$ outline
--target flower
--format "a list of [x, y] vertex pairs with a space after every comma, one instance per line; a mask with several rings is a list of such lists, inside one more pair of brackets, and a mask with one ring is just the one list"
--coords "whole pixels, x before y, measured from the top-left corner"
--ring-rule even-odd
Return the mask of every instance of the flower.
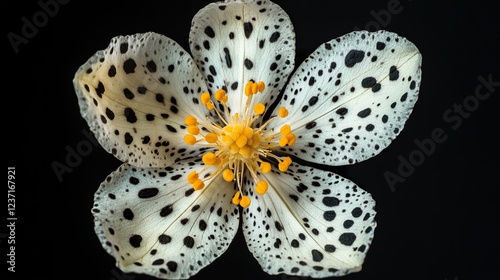
[[295, 70], [295, 35], [288, 14], [272, 1], [241, 0], [228, 1], [208, 4], [194, 16], [189, 41], [191, 55], [169, 37], [151, 32], [113, 38], [106, 50], [99, 51], [77, 70], [73, 81], [82, 115], [104, 149], [124, 163], [105, 179], [95, 194], [92, 212], [95, 218], [95, 231], [106, 251], [116, 259], [116, 265], [125, 272], [141, 273], [167, 279], [190, 278], [225, 252], [238, 230], [239, 222], [249, 249], [266, 273], [317, 277], [340, 276], [360, 270], [372, 240], [375, 228], [375, 202], [370, 194], [351, 181], [332, 172], [315, 167], [307, 163], [335, 166], [357, 163], [377, 155], [400, 133], [417, 100], [421, 74], [421, 55], [413, 43], [391, 32], [353, 32], [322, 44]]

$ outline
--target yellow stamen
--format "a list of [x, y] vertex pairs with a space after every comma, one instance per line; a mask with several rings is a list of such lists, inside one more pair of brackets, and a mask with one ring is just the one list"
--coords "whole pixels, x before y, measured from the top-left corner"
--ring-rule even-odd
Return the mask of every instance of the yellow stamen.
[[290, 133], [291, 134], [286, 135], [287, 140], [288, 138], [288, 142], [287, 144], [288, 146], [292, 146], [296, 141], [296, 136], [294, 134]]
[[263, 173], [267, 173], [271, 171], [271, 167], [272, 168], [270, 163], [266, 162], [262, 162], [260, 165], [260, 168]]
[[280, 138], [279, 142], [279, 146], [282, 147], [286, 146], [288, 143], [288, 138], [285, 136], [284, 136]]
[[208, 152], [202, 156], [202, 161], [207, 165], [216, 165], [218, 164], [218, 160], [217, 156], [213, 153], [212, 152]]
[[188, 176], [187, 179], [190, 184], [193, 184], [198, 180], [199, 176], [197, 172], [195, 171], [191, 172]]
[[214, 133], [209, 133], [205, 136], [205, 140], [209, 143], [212, 144], [217, 142], [218, 138], [216, 134]]
[[240, 196], [240, 191], [237, 191], [233, 197], [232, 199], [232, 203], [236, 205], [238, 205], [240, 202], [241, 201]]
[[259, 84], [253, 83], [252, 86], [252, 94], [254, 94], [258, 93], [259, 86], [257, 85]]
[[199, 179], [197, 179], [192, 185], [195, 190], [200, 190], [204, 188], [204, 186], [205, 186], [203, 181]]
[[210, 100], [210, 94], [208, 92], [204, 92], [206, 93], [201, 94], [200, 99], [203, 105], [207, 105], [207, 104]]
[[242, 135], [240, 135], [236, 141], [235, 140], [237, 146], [240, 148], [241, 148], [245, 147], [248, 141], [248, 138], [246, 136]]
[[215, 96], [216, 100], [221, 101], [223, 100], [226, 95], [226, 91], [222, 89], [220, 89], [215, 92]]
[[[209, 92], [203, 92], [199, 97], [200, 102], [209, 110], [214, 110], [218, 120], [205, 122], [197, 120], [194, 116], [190, 115], [184, 119], [187, 133], [184, 137], [184, 143], [191, 145], [198, 145], [211, 151], [203, 154], [201, 159], [205, 167], [200, 171], [195, 171], [187, 175], [187, 180], [195, 190], [201, 190], [214, 179], [221, 176], [226, 182], [234, 182], [237, 190], [230, 202], [243, 207], [249, 207], [251, 200], [248, 196], [242, 196], [242, 190], [248, 179], [253, 180], [255, 193], [262, 195], [268, 192], [269, 184], [266, 180], [262, 180], [261, 176], [272, 171], [273, 166], [267, 159], [278, 160], [278, 169], [283, 172], [287, 171], [292, 161], [290, 157], [279, 157], [273, 153], [276, 148], [293, 145], [297, 139], [296, 135], [292, 133], [292, 128], [287, 124], [281, 126], [278, 133], [276, 128], [268, 129], [268, 125], [278, 117], [285, 118], [289, 113], [285, 107], [281, 107], [278, 111], [278, 116], [274, 116], [259, 125], [260, 116], [266, 113], [266, 104], [253, 101], [253, 95], [264, 92], [266, 87], [264, 82], [248, 81], [243, 91], [248, 100], [241, 103], [244, 107], [232, 115], [227, 104], [228, 98], [233, 92], [229, 96], [225, 89], [216, 90], [213, 94], [213, 99]], [[251, 175], [247, 180], [245, 173]]]
[[189, 133], [194, 135], [198, 135], [200, 130], [196, 125], [189, 125], [187, 129]]
[[231, 134], [232, 139], [235, 141], [239, 138], [244, 131], [244, 127], [241, 125], [237, 125], [233, 127]]
[[291, 134], [291, 129], [290, 125], [286, 124], [282, 126], [280, 130], [280, 134], [285, 135], [289, 134], [290, 132]]
[[255, 105], [253, 109], [254, 109], [255, 114], [260, 115], [264, 113], [266, 108], [265, 109], [265, 105], [261, 103], [259, 103]]
[[234, 141], [231, 136], [227, 135], [223, 135], [221, 140], [222, 140], [223, 145], [226, 147], [230, 147], [234, 142]]
[[190, 126], [198, 124], [197, 123], [197, 119], [194, 117], [190, 115], [191, 116], [186, 117], [184, 121], [186, 125]]
[[225, 169], [223, 172], [223, 177], [225, 181], [230, 182], [234, 180], [234, 175], [233, 171], [229, 169]]
[[251, 81], [247, 83], [245, 87], [245, 95], [248, 97], [252, 95], [253, 81], [252, 83]]
[[263, 92], [265, 89], [265, 83], [261, 81], [257, 83], [258, 87], [258, 92]]
[[279, 169], [282, 173], [283, 172], [287, 171], [289, 166], [292, 162], [291, 158], [290, 157], [286, 157], [283, 161], [278, 164]]
[[212, 103], [211, 101], [206, 104], [207, 109], [211, 111], [212, 110], [216, 107], [214, 106], [213, 101]]
[[250, 198], [246, 196], [242, 196], [240, 201], [239, 204], [241, 206], [244, 208], [248, 207], [249, 206], [251, 201], [250, 202]]
[[278, 113], [279, 117], [283, 118], [288, 116], [288, 112], [289, 113], [287, 109], [285, 107], [281, 107], [278, 111]]
[[184, 137], [184, 142], [190, 145], [194, 145], [197, 141], [195, 137], [194, 136], [190, 134], [186, 134]]
[[239, 149], [239, 153], [243, 158], [247, 159], [251, 157], [251, 155], [252, 151], [250, 147], [246, 146], [243, 147]]
[[268, 183], [266, 181], [262, 181], [262, 180], [258, 182], [255, 190], [258, 194], [262, 195], [266, 193], [268, 189]]
[[[243, 131], [243, 135], [250, 139], [251, 138], [254, 136], [253, 131], [254, 130], [248, 127], [245, 127]], [[256, 133], [255, 135], [257, 135]]]

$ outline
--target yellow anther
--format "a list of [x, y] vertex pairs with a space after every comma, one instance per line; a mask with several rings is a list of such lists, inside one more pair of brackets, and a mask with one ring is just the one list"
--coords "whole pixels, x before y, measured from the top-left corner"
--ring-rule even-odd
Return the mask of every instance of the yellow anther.
[[217, 135], [214, 133], [208, 133], [205, 137], [205, 139], [207, 142], [213, 144], [211, 143], [216, 143], [218, 139]]
[[202, 95], [201, 93], [200, 100], [201, 101], [203, 105], [207, 105], [207, 104], [210, 100], [210, 94], [208, 92], [204, 92]]
[[257, 83], [253, 83], [252, 86], [252, 94], [257, 94], [258, 92], [259, 87]]
[[185, 124], [189, 126], [194, 125], [198, 124], [197, 123], [197, 119], [194, 117], [190, 115], [191, 116], [186, 117], [184, 121]]
[[203, 181], [199, 179], [197, 179], [192, 185], [195, 190], [199, 190], [203, 189], [204, 185], [205, 186]]
[[240, 201], [239, 204], [241, 206], [244, 208], [248, 207], [249, 206], [251, 201], [250, 202], [250, 198], [246, 196], [242, 196]]
[[291, 129], [290, 125], [286, 124], [282, 126], [280, 130], [280, 134], [285, 135], [289, 135], [287, 134], [291, 133]]
[[235, 153], [234, 154], [238, 153], [240, 149], [236, 144], [232, 144], [230, 147], [231, 152]]
[[263, 162], [260, 164], [260, 168], [263, 173], [267, 173], [271, 171], [271, 164], [267, 162]]
[[243, 136], [244, 135], [248, 138], [250, 139], [251, 138], [254, 136], [253, 131], [253, 129], [249, 127], [245, 127], [243, 132]]
[[266, 181], [262, 181], [262, 180], [258, 182], [255, 190], [258, 194], [262, 195], [266, 193], [268, 189], [268, 183]]
[[214, 153], [210, 152], [208, 152], [202, 156], [202, 160], [204, 164], [209, 165], [217, 165], [220, 161]]
[[255, 84], [251, 81], [250, 81], [246, 84], [245, 89], [245, 95], [248, 97], [252, 95], [253, 94], [252, 92], [253, 84]]
[[286, 137], [288, 140], [288, 146], [292, 146], [296, 141], [296, 136], [294, 134], [290, 133], [291, 134], [286, 135]]
[[239, 154], [245, 158], [250, 158], [251, 154], [251, 148], [249, 146], [245, 146], [239, 149]]
[[239, 148], [243, 148], [247, 143], [248, 142], [248, 138], [246, 136], [242, 135], [235, 141], [236, 143], [236, 144]]
[[280, 138], [279, 142], [279, 146], [282, 147], [286, 146], [288, 143], [289, 142], [287, 137], [285, 136], [284, 136]]
[[198, 180], [199, 176], [197, 172], [195, 171], [191, 172], [187, 177], [187, 181], [191, 184], [193, 184]]
[[213, 101], [212, 103], [211, 101], [206, 104], [207, 109], [211, 111], [212, 110], [216, 107], [214, 106]]
[[231, 136], [227, 135], [222, 136], [222, 140], [221, 138], [223, 144], [227, 147], [231, 147], [231, 146], [234, 142], [234, 141]]
[[236, 205], [238, 205], [240, 202], [241, 201], [240, 196], [240, 191], [237, 191], [233, 197], [232, 199], [232, 203]]
[[232, 139], [235, 141], [239, 138], [244, 131], [244, 127], [241, 125], [235, 125], [232, 130], [231, 135]]
[[283, 172], [287, 171], [289, 166], [292, 162], [291, 158], [290, 157], [286, 157], [283, 161], [278, 164], [279, 169], [282, 173]]
[[234, 175], [233, 171], [229, 169], [225, 169], [222, 174], [225, 181], [230, 182], [234, 180]]
[[194, 136], [190, 134], [186, 134], [183, 139], [186, 144], [193, 145], [195, 144], [197, 140], [196, 140], [195, 136]]
[[284, 162], [288, 165], [290, 165], [292, 163], [292, 159], [290, 157], [286, 157], [283, 161]]
[[265, 83], [262, 81], [261, 81], [257, 83], [258, 87], [258, 92], [263, 92], [265, 89]]
[[225, 132], [230, 134], [232, 132], [233, 128], [233, 127], [234, 126], [228, 125], [224, 127], [223, 130]]
[[197, 135], [199, 134], [200, 129], [195, 125], [189, 125], [187, 128], [187, 130], [190, 134]]
[[226, 91], [222, 89], [220, 89], [215, 92], [215, 99], [219, 101], [224, 101], [224, 97], [226, 97]]
[[265, 105], [261, 103], [259, 103], [255, 105], [253, 109], [254, 109], [255, 114], [260, 115], [264, 113], [266, 108], [265, 109]]
[[288, 116], [289, 112], [288, 111], [285, 107], [281, 107], [278, 111], [278, 113], [279, 117], [283, 118]]

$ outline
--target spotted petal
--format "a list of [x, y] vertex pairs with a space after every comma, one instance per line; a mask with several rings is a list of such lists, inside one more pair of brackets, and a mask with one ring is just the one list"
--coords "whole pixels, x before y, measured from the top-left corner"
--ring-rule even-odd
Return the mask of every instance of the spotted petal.
[[269, 189], [266, 194], [260, 195], [253, 192], [253, 187], [246, 191], [252, 198], [252, 204], [243, 211], [243, 231], [249, 248], [264, 270], [270, 274], [285, 274], [318, 278], [343, 275], [360, 270], [372, 240], [376, 224], [374, 220], [375, 214], [375, 203], [370, 194], [363, 190], [347, 179], [333, 173], [309, 167], [301, 167], [293, 163], [286, 173], [277, 172], [265, 174], [265, 178], [269, 183]]
[[177, 43], [166, 37], [155, 33], [146, 33], [129, 36], [114, 37], [106, 50], [99, 51], [77, 70], [73, 81], [82, 114], [103, 147], [122, 161], [140, 167], [164, 166], [197, 151], [183, 142], [184, 119], [189, 114], [202, 118], [201, 110], [196, 110], [199, 94], [206, 89], [202, 76], [189, 54], [180, 47]]
[[225, 252], [237, 231], [239, 220], [238, 208], [229, 202], [235, 190], [224, 181], [226, 187], [221, 187], [221, 178], [206, 182], [207, 186], [203, 190], [195, 191], [185, 178], [194, 169], [200, 168], [200, 162], [182, 161], [172, 166], [165, 168], [136, 168], [124, 163], [103, 182], [95, 195], [95, 203], [92, 212], [95, 217], [95, 230], [103, 246], [116, 260], [116, 264], [122, 271], [147, 274], [158, 278], [171, 279], [184, 279], [195, 274]]
[[336, 165], [352, 164], [374, 156], [387, 147], [403, 128], [417, 100], [421, 77], [421, 56], [415, 45], [406, 39], [390, 32], [384, 31], [374, 32], [360, 31], [351, 33], [323, 44], [308, 57], [291, 78], [280, 106], [285, 106], [290, 112], [290, 117], [276, 122], [277, 127], [285, 122], [290, 124], [298, 139], [293, 146], [282, 150], [305, 160], [323, 164]]
[[285, 11], [277, 5], [269, 1], [246, 0], [248, 1], [231, 1], [212, 3], [199, 11], [193, 19], [190, 37], [190, 45], [193, 57], [206, 78], [209, 89], [212, 93], [219, 89], [225, 88], [229, 96], [228, 106], [233, 114], [237, 112], [243, 114], [245, 98], [243, 94], [246, 83], [251, 80], [257, 82], [263, 80], [266, 84], [266, 91], [254, 97], [253, 103], [261, 102], [267, 105], [275, 101], [294, 67], [295, 45], [295, 35], [291, 21]]

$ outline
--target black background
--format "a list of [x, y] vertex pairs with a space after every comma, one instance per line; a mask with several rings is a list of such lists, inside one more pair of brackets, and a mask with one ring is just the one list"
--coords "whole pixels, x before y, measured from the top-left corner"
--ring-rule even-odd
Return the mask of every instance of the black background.
[[[378, 227], [362, 271], [342, 278], [348, 280], [375, 279], [436, 279], [440, 280], [499, 279], [500, 259], [500, 215], [497, 191], [500, 186], [498, 176], [498, 122], [500, 83], [499, 63], [500, 37], [498, 11], [492, 1], [425, 1], [412, 0], [356, 1], [276, 1], [290, 16], [295, 28], [297, 40], [296, 66], [320, 44], [356, 29], [384, 29], [396, 32], [414, 42], [423, 55], [423, 75], [419, 98], [412, 114], [400, 136], [378, 156], [361, 163], [331, 169], [355, 182], [373, 195], [376, 201]], [[59, 5], [59, 10], [39, 26], [25, 44], [19, 45], [17, 54], [8, 38], [9, 31], [22, 36], [23, 16], [33, 23], [33, 16], [42, 10], [37, 1], [2, 2], [2, 84], [1, 91], [4, 119], [2, 134], [5, 165], [16, 167], [16, 223], [15, 234], [16, 273], [8, 273], [5, 260], [8, 250], [8, 227], [0, 226], [1, 270], [11, 279], [57, 279], [89, 279], [144, 280], [153, 278], [141, 275], [124, 275], [114, 267], [114, 261], [101, 247], [94, 233], [91, 210], [94, 192], [107, 175], [118, 167], [120, 162], [98, 146], [93, 146], [86, 156], [59, 180], [53, 168], [54, 163], [67, 164], [68, 149], [75, 149], [89, 143], [87, 138], [88, 126], [80, 115], [72, 80], [74, 73], [95, 51], [106, 48], [111, 37], [155, 30], [175, 40], [188, 51], [188, 33], [193, 15], [211, 1], [139, 1], [125, 4], [121, 0], [98, 5], [95, 1], [72, 1]], [[225, 278], [248, 279], [306, 279], [297, 277], [265, 274], [246, 247], [241, 231], [225, 253], [191, 279]], [[441, 131], [444, 136], [439, 143], [434, 142], [434, 149], [422, 157], [416, 142], [432, 139], [433, 131]], [[405, 159], [414, 164], [414, 168], [402, 173], [397, 170]], [[384, 175], [389, 173], [402, 176], [403, 181], [390, 184]], [[482, 86], [479, 77], [495, 81], [496, 85], [489, 88]], [[396, 13], [388, 15], [388, 3], [399, 3]], [[1, 205], [5, 214], [8, 188], [4, 187]], [[482, 96], [483, 101], [474, 96], [478, 87]], [[454, 112], [461, 105], [465, 113]]]

